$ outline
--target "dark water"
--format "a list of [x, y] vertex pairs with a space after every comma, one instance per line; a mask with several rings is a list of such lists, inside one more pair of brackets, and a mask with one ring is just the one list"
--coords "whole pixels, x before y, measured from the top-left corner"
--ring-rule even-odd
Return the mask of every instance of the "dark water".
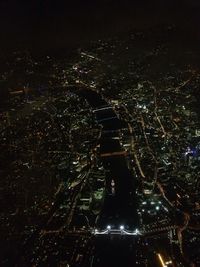
[[[135, 179], [128, 168], [126, 162], [126, 158], [123, 156], [111, 156], [103, 158], [102, 161], [107, 174], [106, 181], [106, 194], [102, 210], [97, 223], [96, 227], [105, 230], [108, 224], [115, 229], [119, 229], [120, 225], [124, 225], [125, 229], [134, 230], [136, 229], [138, 225], [137, 204]], [[113, 236], [107, 235], [109, 236], [101, 236], [100, 238], [96, 237], [93, 255], [90, 260], [90, 266], [97, 267], [109, 266], [110, 267], [123, 267], [121, 266], [131, 267], [136, 261], [136, 247], [135, 243], [137, 238], [131, 236], [131, 238], [120, 235]], [[119, 140], [114, 138], [118, 136], [115, 132], [126, 126], [126, 124], [118, 119], [117, 115], [113, 109], [108, 109], [98, 112], [96, 110], [96, 118], [98, 123], [102, 125], [102, 135], [99, 141], [100, 145], [100, 153], [110, 153], [117, 152], [122, 150]], [[107, 102], [98, 93], [88, 89], [81, 89], [78, 94], [85, 98], [93, 109], [99, 109], [102, 107], [109, 106]], [[112, 179], [115, 183], [115, 194], [113, 195], [109, 193]], [[109, 130], [111, 135], [106, 134]], [[105, 121], [106, 118], [110, 120]]]
[[[111, 156], [103, 158], [103, 163], [104, 167], [107, 172], [107, 192], [102, 212], [98, 221], [98, 227], [105, 229], [108, 224], [110, 224], [114, 227], [118, 229], [121, 224], [125, 224], [127, 228], [134, 230], [137, 226], [138, 222], [137, 211], [136, 213], [137, 204], [135, 190], [135, 181], [133, 176], [127, 166], [126, 159], [124, 155], [115, 156]], [[120, 121], [117, 117], [117, 115], [113, 109], [109, 109], [101, 111], [96, 111], [96, 118], [98, 123], [102, 125], [102, 135], [100, 141], [100, 153], [110, 153], [123, 151], [119, 141], [116, 137], [116, 131], [114, 133], [113, 130], [118, 130], [127, 126], [124, 122]], [[97, 109], [103, 107], [108, 106], [108, 104], [98, 93], [88, 89], [83, 89], [79, 91], [80, 95], [86, 99], [93, 109]], [[115, 183], [115, 194], [113, 195], [109, 194], [112, 179]], [[111, 131], [109, 138], [107, 135], [107, 131]], [[106, 134], [104, 136], [104, 130], [106, 130]], [[109, 120], [104, 120], [107, 118]]]
[[135, 266], [136, 258], [136, 246], [137, 238], [128, 238], [118, 237], [120, 236], [111, 238], [110, 237], [98, 239], [96, 241], [96, 247], [93, 259], [92, 260], [92, 266], [95, 267], [107, 267], [105, 266], [114, 267], [125, 267], [123, 266], [130, 267]]

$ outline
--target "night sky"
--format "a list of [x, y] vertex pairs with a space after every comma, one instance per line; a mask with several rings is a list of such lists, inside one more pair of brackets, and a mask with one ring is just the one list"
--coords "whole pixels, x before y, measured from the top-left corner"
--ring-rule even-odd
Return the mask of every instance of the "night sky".
[[44, 52], [55, 51], [61, 49], [69, 49], [78, 47], [94, 39], [106, 37], [111, 37], [119, 33], [128, 31], [131, 29], [149, 28], [156, 25], [165, 24], [174, 24], [180, 28], [186, 36], [190, 32], [190, 38], [193, 37], [198, 40], [200, 35], [199, 31], [200, 19], [200, 2], [197, 0], [156, 0], [149, 1], [145, 0], [100, 0], [77, 0], [73, 1], [65, 0], [40, 0], [0, 0], [0, 13], [1, 21], [0, 25], [1, 35], [1, 51], [7, 51], [25, 47], [37, 53]]

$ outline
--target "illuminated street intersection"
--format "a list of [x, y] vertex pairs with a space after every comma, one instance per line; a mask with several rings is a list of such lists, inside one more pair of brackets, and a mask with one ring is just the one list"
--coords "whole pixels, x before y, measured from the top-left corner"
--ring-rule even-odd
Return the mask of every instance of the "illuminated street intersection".
[[[125, 38], [94, 42], [86, 49], [78, 50], [75, 57], [68, 61], [47, 56], [41, 60], [33, 59], [28, 53], [16, 52], [6, 64], [8, 68], [1, 76], [5, 91], [1, 98], [1, 175], [2, 179], [0, 188], [4, 203], [1, 215], [1, 266], [13, 266], [26, 267], [30, 266], [95, 267], [158, 267], [171, 267], [200, 266], [200, 202], [199, 198], [200, 186], [200, 128], [198, 98], [200, 75], [195, 63], [187, 56], [193, 53], [189, 47], [183, 47], [174, 56], [174, 41], [176, 30], [170, 26], [163, 29], [150, 30], [143, 32], [131, 33]], [[166, 43], [165, 35], [173, 39]], [[198, 53], [191, 58], [198, 60]], [[12, 69], [12, 64], [21, 74]], [[160, 40], [153, 43], [148, 40]], [[145, 43], [146, 47], [140, 47]]]

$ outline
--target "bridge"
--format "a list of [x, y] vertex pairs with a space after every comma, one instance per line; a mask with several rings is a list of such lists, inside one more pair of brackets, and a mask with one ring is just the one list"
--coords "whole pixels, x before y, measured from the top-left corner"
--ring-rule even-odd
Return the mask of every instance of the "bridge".
[[115, 151], [117, 152], [113, 152], [101, 153], [100, 156], [102, 157], [106, 157], [121, 156], [126, 156], [128, 154], [127, 151]]
[[125, 230], [125, 229], [124, 225], [122, 225], [118, 228], [120, 229], [115, 229], [111, 228], [111, 227], [109, 224], [105, 230], [101, 230], [95, 229], [91, 232], [95, 235], [108, 235], [106, 234], [113, 235], [129, 235], [133, 236], [142, 235], [142, 233], [137, 229], [134, 230], [136, 231], [131, 231]]
[[124, 225], [120, 225], [119, 228], [120, 229], [112, 228], [111, 225], [108, 225], [106, 229], [102, 230], [94, 229], [90, 232], [94, 235], [120, 235], [139, 236], [153, 235], [158, 234], [164, 232], [168, 232], [168, 231], [177, 229], [179, 227], [176, 225], [168, 225], [157, 228], [151, 229], [152, 230], [146, 229], [140, 229], [140, 230], [136, 228], [134, 231], [126, 230]]
[[110, 109], [112, 110], [114, 108], [111, 106], [105, 106], [95, 109], [91, 110], [94, 112], [98, 112]]

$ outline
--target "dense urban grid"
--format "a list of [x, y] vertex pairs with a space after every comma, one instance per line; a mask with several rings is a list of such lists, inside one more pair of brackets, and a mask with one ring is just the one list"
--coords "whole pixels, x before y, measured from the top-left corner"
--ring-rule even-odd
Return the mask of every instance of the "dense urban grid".
[[0, 124], [1, 151], [0, 160], [1, 169], [0, 192], [2, 205], [0, 219], [1, 251], [0, 266], [61, 266], [66, 267], [91, 266], [200, 266], [200, 149], [199, 90], [200, 74], [198, 64], [200, 57], [198, 47], [178, 43], [177, 36], [181, 39], [175, 27], [171, 25], [143, 31], [131, 32], [127, 35], [109, 39], [95, 41], [88, 46], [75, 51], [70, 58], [63, 55], [59, 57], [48, 56], [36, 58], [27, 51], [17, 51], [8, 57], [2, 57], [1, 69]]

